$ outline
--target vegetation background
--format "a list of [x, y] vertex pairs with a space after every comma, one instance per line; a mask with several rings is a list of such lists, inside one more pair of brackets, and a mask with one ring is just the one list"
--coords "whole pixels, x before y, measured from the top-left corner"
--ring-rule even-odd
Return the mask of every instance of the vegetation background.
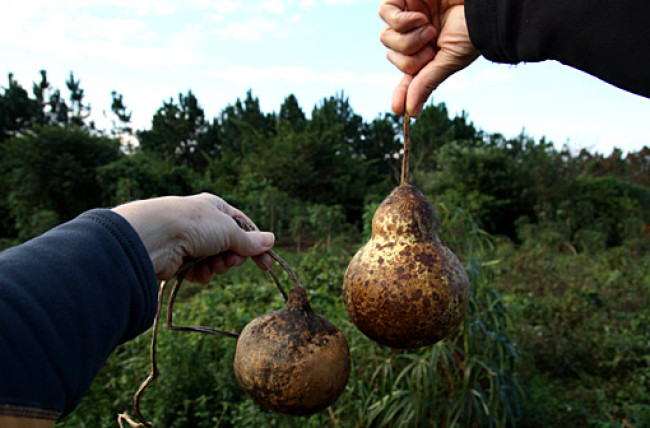
[[[393, 427], [551, 427], [649, 427], [650, 419], [650, 148], [627, 154], [615, 149], [610, 155], [556, 148], [549, 140], [534, 141], [523, 133], [515, 138], [481, 132], [464, 114], [450, 118], [444, 104], [429, 104], [412, 126], [412, 180], [433, 202], [441, 219], [443, 238], [463, 262], [471, 279], [472, 295], [469, 313], [458, 336], [421, 350], [399, 351], [379, 346], [360, 334], [349, 321], [340, 297], [343, 274], [351, 255], [366, 241], [374, 209], [398, 182], [402, 123], [390, 113], [367, 122], [354, 112], [343, 93], [324, 98], [307, 116], [295, 96], [289, 94], [276, 112], [264, 113], [250, 91], [210, 120], [191, 91], [165, 101], [152, 118], [150, 129], [133, 131], [123, 95], [113, 92], [113, 129], [99, 131], [91, 122], [80, 81], [71, 73], [64, 92], [51, 85], [44, 70], [29, 92], [10, 77], [0, 96], [0, 249], [19, 244], [91, 208], [162, 195], [214, 192], [249, 214], [259, 227], [276, 233], [279, 253], [289, 259], [308, 291], [313, 307], [341, 328], [350, 342], [354, 370], [344, 393], [332, 407], [307, 419], [282, 416], [259, 410], [238, 388], [232, 370], [235, 341], [220, 337], [161, 331], [159, 350], [161, 376], [146, 393], [141, 410], [159, 426]], [[214, 326], [240, 331], [252, 318], [282, 306], [282, 298], [264, 273], [248, 264], [216, 279], [206, 287], [185, 284], [174, 314], [179, 323]], [[131, 411], [132, 394], [149, 372], [148, 333], [116, 349], [76, 411], [56, 426], [86, 427], [115, 426], [116, 413]]]

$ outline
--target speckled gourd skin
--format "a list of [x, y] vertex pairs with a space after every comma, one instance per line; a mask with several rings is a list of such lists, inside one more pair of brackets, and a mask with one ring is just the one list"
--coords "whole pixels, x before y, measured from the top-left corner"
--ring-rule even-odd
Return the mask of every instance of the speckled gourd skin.
[[234, 369], [237, 381], [248, 396], [263, 408], [277, 412], [295, 415], [309, 415], [324, 409], [333, 403], [343, 391], [350, 373], [350, 358], [348, 344], [342, 333], [324, 317], [313, 312], [309, 304], [304, 287], [292, 288], [287, 304], [284, 308], [256, 318], [245, 327], [238, 339], [234, 363]]
[[373, 218], [371, 239], [355, 254], [346, 271], [343, 288], [343, 298], [350, 318], [361, 331], [376, 342], [396, 348], [415, 348], [432, 344], [455, 333], [466, 312], [469, 301], [469, 280], [461, 263], [440, 239], [437, 216], [433, 206], [419, 190], [412, 186], [404, 185], [394, 189], [378, 208]]

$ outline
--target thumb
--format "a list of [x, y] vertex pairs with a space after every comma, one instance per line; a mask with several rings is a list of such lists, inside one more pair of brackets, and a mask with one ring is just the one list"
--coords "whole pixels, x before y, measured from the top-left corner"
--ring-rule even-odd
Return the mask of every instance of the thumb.
[[421, 69], [411, 82], [408, 88], [406, 99], [406, 108], [410, 115], [416, 117], [421, 113], [424, 105], [433, 91], [444, 81], [451, 75], [463, 67], [455, 66], [453, 59], [445, 50], [438, 52], [434, 60]]
[[230, 250], [241, 256], [246, 257], [258, 256], [270, 250], [274, 244], [274, 234], [270, 232], [261, 232], [256, 230], [252, 231], [246, 231], [235, 225], [236, 226], [230, 229]]

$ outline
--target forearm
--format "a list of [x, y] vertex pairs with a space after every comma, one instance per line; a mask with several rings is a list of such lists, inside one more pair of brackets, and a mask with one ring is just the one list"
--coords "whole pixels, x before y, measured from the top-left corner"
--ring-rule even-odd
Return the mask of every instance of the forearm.
[[28, 417], [53, 420], [71, 411], [81, 398], [105, 360], [117, 345], [136, 336], [148, 328], [155, 312], [156, 296], [156, 280], [149, 256], [135, 231], [121, 216], [107, 210], [95, 210], [84, 214], [78, 218], [18, 247], [0, 252], [0, 361], [0, 415]]
[[469, 32], [472, 42], [486, 58], [497, 62], [512, 63], [555, 60], [593, 75], [619, 87], [644, 96], [650, 96], [650, 56], [647, 51], [650, 44], [650, 27], [647, 20], [650, 15], [650, 2], [643, 0], [622, 0], [616, 1], [586, 0], [465, 0], [465, 9]]

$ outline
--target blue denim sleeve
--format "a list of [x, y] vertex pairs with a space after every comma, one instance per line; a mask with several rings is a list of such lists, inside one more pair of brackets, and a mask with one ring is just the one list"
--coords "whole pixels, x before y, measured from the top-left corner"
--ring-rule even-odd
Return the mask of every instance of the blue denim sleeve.
[[99, 209], [90, 211], [23, 244], [0, 253], [0, 414], [56, 420], [74, 409], [109, 355], [118, 345], [135, 337], [150, 327], [155, 313], [157, 285], [152, 263], [137, 233], [125, 219], [110, 210]]

